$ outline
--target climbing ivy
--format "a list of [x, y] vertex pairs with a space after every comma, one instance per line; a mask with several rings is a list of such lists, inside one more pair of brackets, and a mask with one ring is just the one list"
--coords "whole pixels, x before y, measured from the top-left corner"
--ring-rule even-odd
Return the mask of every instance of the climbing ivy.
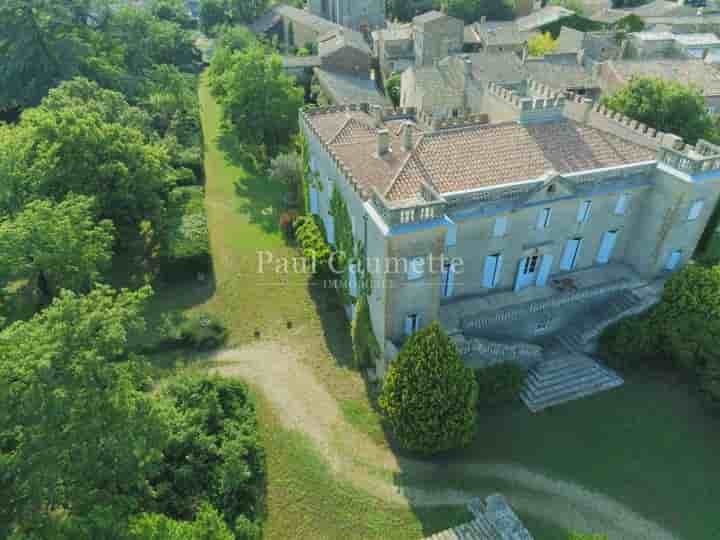
[[330, 213], [334, 219], [335, 241], [335, 267], [340, 273], [339, 277], [342, 285], [338, 290], [344, 305], [354, 304], [357, 299], [350, 295], [349, 286], [349, 270], [350, 264], [356, 261], [355, 252], [355, 246], [352, 229], [352, 221], [346, 204], [337, 186], [334, 187], [330, 202]]
[[315, 180], [316, 174], [311, 171], [310, 164], [310, 151], [307, 139], [301, 134], [297, 139], [297, 148], [301, 157], [302, 167], [302, 199], [299, 206], [303, 209], [303, 213], [307, 215], [311, 215], [310, 202], [310, 194], [309, 192], [310, 186]]
[[373, 367], [376, 359], [380, 356], [380, 348], [373, 330], [368, 301], [366, 294], [361, 294], [358, 300], [356, 313], [352, 328], [353, 354], [354, 363], [356, 367]]

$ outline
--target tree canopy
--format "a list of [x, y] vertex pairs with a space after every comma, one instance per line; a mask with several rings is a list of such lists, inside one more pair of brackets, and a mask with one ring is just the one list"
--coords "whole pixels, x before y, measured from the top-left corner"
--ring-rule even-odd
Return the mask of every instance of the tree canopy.
[[0, 220], [0, 285], [5, 285], [13, 278], [27, 278], [39, 281], [39, 289], [47, 296], [52, 296], [62, 288], [78, 291], [87, 291], [108, 266], [112, 257], [113, 225], [109, 220], [97, 221], [94, 199], [72, 195], [57, 205], [47, 200], [32, 201], [18, 214], [10, 219]]
[[202, 27], [205, 32], [212, 35], [217, 31], [217, 26], [226, 25], [234, 26], [240, 24], [251, 22], [265, 12], [269, 3], [268, 0], [201, 0], [200, 5], [200, 22]]
[[513, 4], [503, 0], [434, 0], [433, 4], [435, 8], [441, 10], [449, 15], [464, 20], [467, 24], [477, 21], [484, 16], [491, 20], [498, 20], [511, 19], [513, 16]]
[[557, 40], [553, 38], [551, 34], [546, 32], [532, 37], [528, 40], [528, 53], [532, 56], [541, 57], [555, 50], [557, 46]]
[[602, 103], [609, 108], [661, 131], [675, 134], [683, 138], [688, 143], [693, 144], [700, 138], [715, 138], [712, 119], [706, 110], [701, 89], [678, 82], [654, 78], [634, 77], [627, 85], [615, 93], [603, 98]]
[[269, 155], [274, 155], [276, 151], [290, 143], [291, 136], [298, 130], [298, 111], [303, 103], [303, 89], [295, 86], [294, 81], [284, 73], [281, 59], [278, 54], [269, 52], [260, 43], [253, 43], [244, 50], [236, 51], [229, 56], [221, 55], [217, 62], [228, 62], [221, 67], [211, 68], [210, 83], [213, 94], [219, 101], [223, 110], [223, 120], [226, 128], [238, 136], [241, 143], [248, 146], [266, 148]]

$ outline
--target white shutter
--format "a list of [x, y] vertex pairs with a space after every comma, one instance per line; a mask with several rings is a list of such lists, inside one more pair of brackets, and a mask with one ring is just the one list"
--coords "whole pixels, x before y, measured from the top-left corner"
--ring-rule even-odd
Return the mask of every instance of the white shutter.
[[503, 237], [507, 230], [508, 218], [505, 216], [500, 216], [495, 219], [493, 233], [493, 237]]
[[329, 244], [334, 246], [335, 244], [334, 217], [328, 214], [325, 219], [325, 226], [326, 230], [327, 240]]
[[543, 255], [538, 275], [536, 282], [536, 285], [542, 287], [546, 286], [550, 273], [552, 267], [552, 263], [554, 258], [552, 255]]
[[561, 270], [571, 270], [574, 268], [577, 257], [580, 247], [580, 239], [571, 239], [567, 241], [561, 260], [560, 265]]
[[704, 200], [700, 200], [693, 203], [690, 209], [688, 216], [688, 221], [693, 221], [698, 219], [702, 211], [704, 206]]
[[588, 221], [590, 216], [591, 202], [590, 200], [581, 202], [578, 212], [577, 219], [577, 223], [584, 223]]
[[626, 212], [628, 204], [630, 199], [630, 195], [625, 193], [620, 195], [617, 201], [616, 206], [614, 212], [617, 215], [624, 215]]
[[357, 297], [358, 288], [357, 271], [357, 263], [350, 263], [348, 270], [348, 284], [349, 292], [352, 297]]
[[609, 231], [604, 233], [602, 239], [597, 258], [597, 263], [604, 264], [608, 262], [611, 256], [615, 243], [616, 243], [617, 233], [616, 231]]
[[318, 191], [314, 186], [310, 186], [310, 207], [311, 213], [317, 215], [319, 212], [319, 206]]
[[457, 224], [453, 222], [448, 225], [448, 228], [445, 239], [445, 247], [455, 246], [457, 242]]
[[678, 250], [674, 250], [669, 256], [666, 265], [666, 270], [675, 270], [678, 266], [681, 260], [682, 256], [682, 251]]
[[497, 255], [490, 255], [486, 257], [485, 262], [483, 276], [483, 287], [488, 288], [493, 288], [495, 285], [495, 277], [497, 273], [497, 267], [499, 256]]

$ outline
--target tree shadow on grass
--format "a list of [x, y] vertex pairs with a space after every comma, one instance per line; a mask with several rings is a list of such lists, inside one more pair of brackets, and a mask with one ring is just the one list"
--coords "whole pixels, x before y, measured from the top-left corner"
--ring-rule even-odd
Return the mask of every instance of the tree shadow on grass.
[[333, 288], [329, 277], [316, 275], [308, 283], [309, 292], [321, 321], [327, 348], [338, 366], [347, 367], [353, 367], [353, 353], [351, 333], [351, 326], [347, 319], [345, 310], [341, 303], [337, 291]]
[[278, 233], [280, 218], [286, 208], [285, 201], [287, 190], [285, 185], [271, 181], [264, 172], [236, 180], [235, 185], [236, 192], [239, 198], [239, 211], [247, 215], [249, 222], [260, 227], [265, 233]]

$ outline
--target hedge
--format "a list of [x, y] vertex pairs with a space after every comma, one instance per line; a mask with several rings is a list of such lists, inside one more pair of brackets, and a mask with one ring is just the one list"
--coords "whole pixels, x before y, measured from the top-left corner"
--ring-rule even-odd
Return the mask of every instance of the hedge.
[[211, 269], [211, 263], [207, 219], [204, 204], [204, 189], [199, 186], [178, 187], [171, 192], [165, 225], [165, 232], [161, 258], [161, 266], [163, 273], [166, 277], [190, 277], [202, 272], [209, 273]]
[[331, 249], [325, 238], [324, 228], [317, 218], [311, 215], [301, 216], [295, 221], [295, 236], [299, 243], [303, 256], [309, 260], [315, 260], [317, 273], [327, 272], [329, 259], [332, 253]]
[[519, 398], [527, 377], [527, 370], [523, 367], [517, 364], [510, 362], [506, 362], [475, 370], [475, 375], [478, 385], [478, 406], [494, 406], [514, 401]]
[[366, 295], [361, 295], [357, 303], [355, 318], [352, 328], [353, 358], [355, 366], [359, 368], [364, 367], [374, 367], [376, 359], [380, 356], [380, 348], [373, 330], [368, 301]]

